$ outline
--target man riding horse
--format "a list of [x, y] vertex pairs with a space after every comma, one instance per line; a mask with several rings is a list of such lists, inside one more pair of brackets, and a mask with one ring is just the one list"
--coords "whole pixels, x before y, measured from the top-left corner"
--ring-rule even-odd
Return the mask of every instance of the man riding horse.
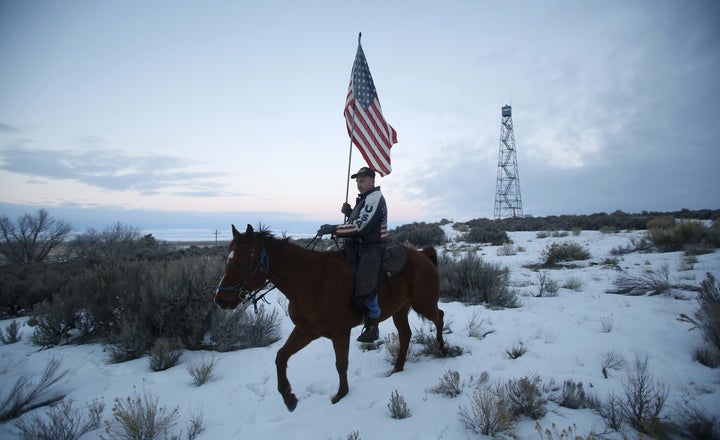
[[379, 338], [378, 319], [381, 313], [378, 303], [377, 292], [378, 279], [387, 236], [387, 206], [379, 186], [375, 187], [375, 171], [367, 167], [363, 167], [350, 177], [356, 181], [359, 194], [353, 209], [347, 202], [343, 204], [341, 211], [347, 218], [346, 223], [339, 225], [323, 224], [318, 231], [317, 235], [333, 234], [344, 239], [344, 244], [354, 255], [357, 260], [352, 306], [365, 308], [365, 326], [357, 341], [368, 343], [373, 342]]

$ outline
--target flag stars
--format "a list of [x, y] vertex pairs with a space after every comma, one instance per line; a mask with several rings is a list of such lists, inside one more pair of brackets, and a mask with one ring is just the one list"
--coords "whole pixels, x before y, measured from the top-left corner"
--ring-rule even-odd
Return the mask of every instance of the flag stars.
[[353, 72], [353, 80], [354, 94], [357, 101], [365, 111], [370, 106], [376, 95], [376, 91], [364, 53], [361, 48], [358, 51], [354, 65]]

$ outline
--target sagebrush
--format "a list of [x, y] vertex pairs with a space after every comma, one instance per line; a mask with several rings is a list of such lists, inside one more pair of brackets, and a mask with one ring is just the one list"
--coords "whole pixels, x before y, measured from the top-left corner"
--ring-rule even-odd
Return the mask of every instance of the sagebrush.
[[509, 269], [498, 264], [487, 262], [476, 256], [474, 252], [470, 252], [464, 257], [456, 260], [442, 253], [438, 263], [441, 276], [440, 283], [441, 291], [445, 300], [451, 301], [455, 300], [465, 302], [469, 304], [486, 304], [496, 307], [518, 307], [518, 302], [516, 292], [510, 288]]
[[459, 372], [455, 370], [447, 370], [440, 379], [439, 383], [432, 390], [433, 392], [444, 395], [444, 396], [453, 398], [461, 394], [463, 385], [460, 380]]
[[0, 329], [0, 341], [4, 344], [12, 344], [16, 343], [20, 341], [22, 337], [22, 333], [20, 330], [20, 326], [16, 320], [12, 320], [10, 324], [7, 325], [5, 329]]
[[564, 242], [560, 243], [554, 242], [544, 249], [542, 254], [543, 262], [543, 266], [548, 267], [554, 267], [563, 262], [582, 260], [588, 260], [591, 256], [589, 251], [579, 244], [574, 242]]
[[403, 396], [399, 394], [398, 390], [394, 390], [391, 395], [390, 401], [387, 405], [390, 411], [392, 418], [399, 419], [403, 419], [411, 416], [411, 414], [409, 409]]
[[192, 362], [188, 365], [187, 369], [192, 379], [192, 383], [197, 386], [201, 386], [211, 379], [214, 373], [214, 370], [217, 364], [217, 357], [211, 357], [210, 359], [204, 358], [200, 361]]
[[176, 338], [158, 338], [154, 344], [150, 351], [150, 368], [154, 371], [162, 371], [170, 368], [176, 365], [182, 354], [183, 350], [183, 346], [180, 340]]
[[107, 440], [152, 440], [162, 437], [167, 437], [170, 428], [175, 425], [179, 412], [178, 407], [170, 409], [159, 404], [159, 398], [145, 392], [141, 395], [135, 394], [124, 399], [116, 398], [112, 409], [113, 419], [105, 422], [105, 431], [108, 436]]
[[492, 436], [512, 428], [514, 424], [514, 417], [507, 395], [502, 387], [496, 387], [492, 389], [479, 388], [475, 390], [470, 398], [468, 405], [460, 405], [458, 413], [460, 421], [465, 428], [475, 433]]
[[53, 357], [46, 365], [39, 378], [35, 381], [31, 374], [26, 372], [21, 374], [15, 381], [11, 387], [3, 392], [4, 395], [0, 398], [0, 423], [16, 418], [25, 413], [41, 407], [51, 405], [64, 399], [67, 393], [58, 387], [58, 382], [67, 375], [68, 370], [61, 368], [62, 361], [57, 357]]
[[84, 435], [100, 427], [104, 407], [104, 403], [98, 400], [86, 405], [84, 411], [77, 408], [72, 400], [61, 402], [57, 405], [45, 411], [44, 417], [36, 413], [19, 419], [15, 425], [19, 432], [19, 437], [23, 440], [77, 440]]

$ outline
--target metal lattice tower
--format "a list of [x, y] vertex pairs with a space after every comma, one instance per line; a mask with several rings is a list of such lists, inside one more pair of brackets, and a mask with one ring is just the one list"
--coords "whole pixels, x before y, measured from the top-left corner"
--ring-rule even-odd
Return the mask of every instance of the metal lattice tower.
[[499, 150], [494, 215], [496, 219], [512, 217], [513, 218], [523, 218], [521, 195], [514, 134], [512, 118], [512, 110], [511, 106], [507, 105], [502, 108], [501, 132]]

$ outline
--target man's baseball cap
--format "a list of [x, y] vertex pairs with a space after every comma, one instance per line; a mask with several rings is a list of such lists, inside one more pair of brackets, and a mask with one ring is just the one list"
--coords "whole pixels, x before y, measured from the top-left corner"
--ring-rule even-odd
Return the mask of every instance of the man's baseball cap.
[[360, 176], [364, 176], [369, 177], [373, 179], [375, 178], [375, 171], [370, 168], [366, 167], [363, 167], [358, 170], [358, 172], [352, 175], [351, 176], [352, 180]]

